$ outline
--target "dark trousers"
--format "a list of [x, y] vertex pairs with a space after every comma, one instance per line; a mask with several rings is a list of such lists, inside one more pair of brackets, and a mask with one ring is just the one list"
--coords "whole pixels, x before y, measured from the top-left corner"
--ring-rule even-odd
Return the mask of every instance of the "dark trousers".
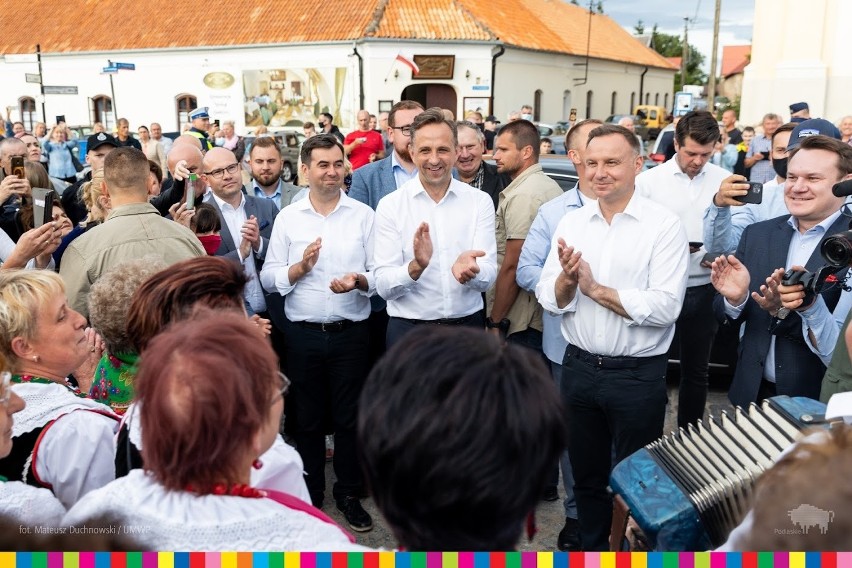
[[362, 480], [356, 453], [356, 424], [358, 399], [369, 368], [369, 325], [365, 320], [341, 331], [325, 331], [310, 329], [288, 320], [285, 326], [287, 374], [292, 383], [286, 401], [287, 429], [295, 440], [297, 449], [304, 463], [307, 485], [313, 505], [322, 506], [325, 486], [325, 426], [331, 424], [335, 437], [334, 468], [337, 480], [333, 488], [334, 499], [359, 495]]
[[368, 321], [370, 330], [370, 367], [372, 367], [385, 352], [387, 328], [389, 318], [385, 307], [376, 311], [371, 311]]
[[708, 390], [709, 374], [709, 362], [714, 338], [718, 325], [713, 310], [713, 299], [716, 292], [711, 284], [687, 288], [682, 310], [676, 324], [677, 333], [679, 338], [680, 362], [680, 380], [678, 398], [678, 427], [685, 427], [690, 423], [694, 424], [703, 417]]
[[[448, 325], [442, 323], [404, 319], [402, 318], [390, 317], [388, 322], [387, 329], [386, 344], [388, 349], [398, 342], [407, 334], [428, 325]], [[476, 328], [484, 331], [485, 327], [485, 318], [482, 310], [464, 318], [463, 322], [458, 323], [453, 325], [457, 325]]]
[[590, 551], [608, 551], [612, 514], [612, 500], [608, 489], [614, 443], [617, 463], [662, 435], [667, 398], [665, 378], [667, 355], [639, 359], [634, 368], [602, 368], [570, 356], [566, 350], [561, 388], [569, 423], [569, 454], [574, 476], [574, 490], [583, 549]]

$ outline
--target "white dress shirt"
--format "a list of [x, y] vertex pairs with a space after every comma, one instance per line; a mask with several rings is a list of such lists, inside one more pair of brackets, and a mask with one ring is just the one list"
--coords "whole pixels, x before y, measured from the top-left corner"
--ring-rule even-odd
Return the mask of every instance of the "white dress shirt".
[[[241, 258], [239, 251], [240, 261], [248, 280], [244, 290], [244, 297], [254, 313], [264, 312], [267, 308], [266, 303], [258, 276], [254, 260], [251, 256], [252, 252], [259, 257], [263, 251], [263, 238], [260, 247], [256, 252], [252, 247], [248, 258]], [[245, 211], [245, 196], [241, 194], [241, 202], [236, 209], [218, 197], [214, 192], [210, 191], [210, 195], [216, 202], [221, 212], [226, 227], [229, 232], [238, 251], [242, 238], [241, 229], [247, 219]]]
[[[495, 224], [495, 212], [490, 195], [453, 178], [444, 197], [437, 204], [425, 191], [418, 176], [383, 198], [378, 205], [376, 213], [376, 242], [375, 255], [377, 292], [387, 301], [388, 316], [424, 320], [465, 317], [483, 309], [482, 293], [494, 283], [497, 274]], [[408, 266], [413, 257], [413, 239], [416, 231], [422, 222], [428, 223], [433, 252], [431, 259], [418, 280], [413, 280], [408, 274]], [[452, 267], [461, 253], [468, 250], [482, 250], [486, 255], [476, 259], [480, 272], [463, 286], [453, 276]]]
[[[674, 212], [681, 220], [689, 242], [702, 242], [704, 234], [703, 216], [706, 209], [710, 205], [723, 180], [730, 176], [731, 172], [708, 162], [693, 179], [682, 171], [675, 156], [663, 164], [641, 173], [636, 179], [636, 190], [638, 194], [654, 201]], [[690, 260], [688, 287], [710, 284], [710, 269], [700, 266], [707, 249], [703, 247], [698, 251], [691, 254]]]
[[[368, 318], [370, 313], [369, 296], [375, 292], [375, 279], [373, 269], [373, 232], [374, 212], [367, 206], [349, 197], [341, 190], [339, 202], [328, 216], [323, 216], [314, 209], [310, 197], [291, 203], [279, 213], [274, 224], [264, 265], [261, 274], [261, 281], [266, 290], [279, 292], [285, 299], [285, 314], [288, 320], [325, 323], [343, 320], [362, 321]], [[312, 270], [296, 282], [289, 280], [289, 267], [302, 261], [305, 249], [319, 237], [323, 238], [318, 259]], [[355, 290], [341, 294], [334, 293], [329, 287], [332, 280], [352, 272], [363, 274], [368, 282], [368, 291]]]
[[[680, 221], [675, 214], [658, 204], [634, 194], [623, 213], [616, 214], [608, 225], [601, 212], [597, 201], [565, 214], [557, 228], [535, 293], [543, 307], [550, 312], [563, 315], [561, 330], [569, 343], [589, 352], [606, 356], [626, 356], [647, 357], [665, 354], [672, 340], [685, 293], [688, 268], [688, 251], [686, 235]], [[557, 241], [560, 237], [589, 263], [593, 277], [599, 284], [616, 289], [621, 305], [631, 319], [624, 318], [584, 295], [578, 287], [574, 298], [563, 308], [558, 308], [555, 291], [556, 279], [562, 270], [558, 257]]]

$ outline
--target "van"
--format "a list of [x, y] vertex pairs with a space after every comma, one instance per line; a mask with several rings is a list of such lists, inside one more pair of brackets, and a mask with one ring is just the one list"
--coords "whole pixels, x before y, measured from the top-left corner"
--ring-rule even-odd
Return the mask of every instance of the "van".
[[644, 119], [651, 138], [656, 138], [662, 129], [669, 124], [668, 116], [668, 112], [665, 107], [649, 105], [638, 105], [633, 109], [633, 114], [637, 115]]

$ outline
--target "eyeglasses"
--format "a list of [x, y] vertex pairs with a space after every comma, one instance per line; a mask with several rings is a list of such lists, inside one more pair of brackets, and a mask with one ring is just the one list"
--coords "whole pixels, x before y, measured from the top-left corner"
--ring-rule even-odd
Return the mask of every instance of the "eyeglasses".
[[239, 169], [239, 163], [234, 163], [224, 168], [220, 168], [209, 172], [205, 172], [205, 176], [206, 175], [215, 179], [222, 179], [225, 172], [232, 175], [236, 173]]
[[11, 393], [11, 372], [2, 372], [0, 375], [0, 403], [6, 408], [10, 399]]
[[395, 130], [400, 130], [402, 134], [406, 136], [410, 136], [412, 131], [411, 125], [405, 125], [407, 126], [397, 127], [395, 126], [391, 128]]

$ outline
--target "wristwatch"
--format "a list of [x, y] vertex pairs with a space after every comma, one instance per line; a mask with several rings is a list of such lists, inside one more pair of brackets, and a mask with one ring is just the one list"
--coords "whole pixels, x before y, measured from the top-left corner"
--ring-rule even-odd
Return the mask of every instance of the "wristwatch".
[[783, 320], [789, 315], [791, 311], [790, 309], [785, 307], [781, 307], [777, 312], [775, 317], [779, 320]]
[[505, 318], [498, 322], [494, 322], [489, 316], [486, 320], [486, 329], [499, 329], [502, 333], [507, 334], [510, 324], [510, 320]]

